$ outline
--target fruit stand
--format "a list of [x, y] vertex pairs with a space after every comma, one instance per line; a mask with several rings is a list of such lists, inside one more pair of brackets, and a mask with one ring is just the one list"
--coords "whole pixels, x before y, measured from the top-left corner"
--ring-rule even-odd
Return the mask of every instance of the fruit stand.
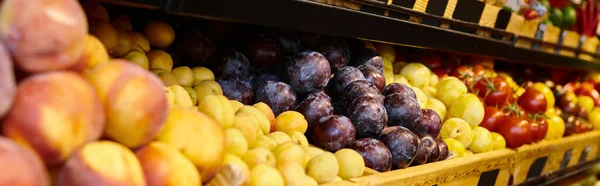
[[12, 168], [5, 174], [0, 174], [0, 185], [55, 185], [59, 186], [82, 185], [210, 185], [214, 186], [263, 185], [329, 185], [441, 185], [538, 185], [561, 184], [600, 164], [600, 34], [599, 30], [600, 4], [594, 1], [542, 0], [450, 0], [446, 1], [406, 0], [276, 0], [251, 1], [229, 0], [2, 0], [0, 7], [0, 165]]

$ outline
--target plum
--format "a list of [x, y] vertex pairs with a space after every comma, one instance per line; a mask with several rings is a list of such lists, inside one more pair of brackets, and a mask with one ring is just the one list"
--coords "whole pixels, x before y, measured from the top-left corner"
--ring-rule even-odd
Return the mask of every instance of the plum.
[[358, 80], [365, 80], [365, 78], [359, 69], [355, 67], [350, 66], [346, 66], [340, 68], [329, 81], [328, 86], [330, 96], [331, 95], [335, 97], [337, 97], [341, 96], [344, 92], [345, 88], [351, 83]]
[[382, 133], [379, 139], [381, 141], [387, 146], [390, 151], [392, 155], [392, 164], [394, 168], [406, 168], [412, 163], [414, 159], [417, 154], [419, 143], [419, 139], [417, 135], [416, 135], [406, 128], [399, 126], [391, 126], [393, 127], [388, 127], [382, 131]]
[[301, 36], [301, 40], [304, 45], [308, 48], [313, 49], [318, 47], [319, 43], [321, 43], [322, 40], [329, 40], [330, 38], [330, 36], [328, 36], [316, 33], [302, 33]]
[[334, 114], [334, 109], [331, 103], [331, 100], [328, 95], [322, 91], [318, 91], [320, 92], [315, 92], [310, 94], [300, 103], [296, 106], [295, 110], [299, 112], [304, 116], [308, 123], [308, 128], [311, 128], [321, 117], [329, 116]]
[[245, 52], [251, 63], [255, 66], [262, 69], [269, 69], [274, 66], [281, 62], [281, 50], [278, 42], [271, 36], [265, 33], [260, 33], [251, 37], [246, 47]]
[[206, 64], [207, 60], [212, 57], [215, 53], [217, 46], [211, 34], [207, 32], [200, 31], [199, 29], [187, 29], [187, 31], [182, 34], [182, 37], [178, 37], [175, 44], [175, 50], [176, 56], [180, 57], [184, 61], [196, 65], [202, 65]]
[[318, 121], [312, 128], [311, 132], [313, 141], [315, 145], [323, 149], [333, 152], [350, 145], [354, 142], [356, 135], [356, 131], [350, 119], [344, 116], [336, 115], [330, 115], [332, 116], [321, 117]]
[[388, 126], [401, 126], [405, 127], [409, 129], [413, 129], [420, 124], [422, 117], [422, 112], [418, 102], [416, 99], [408, 98], [403, 97], [402, 94], [393, 94], [385, 97], [384, 104], [386, 110], [389, 116], [388, 119]]
[[377, 99], [381, 103], [383, 103], [384, 98], [377, 89], [377, 88], [367, 81], [365, 80], [358, 80], [351, 83], [344, 89], [344, 93], [342, 97], [342, 100], [346, 106], [347, 106], [351, 105], [354, 100], [359, 98], [362, 97], [372, 97]]
[[275, 33], [275, 36], [278, 41], [281, 48], [281, 53], [286, 56], [290, 56], [296, 53], [300, 50], [301, 44], [301, 42], [297, 32], [289, 30], [280, 30]]
[[263, 84], [269, 81], [276, 81], [276, 82], [280, 81], [279, 77], [272, 73], [265, 72], [258, 74], [254, 74], [253, 78], [252, 79], [253, 84], [255, 87], [259, 87]]
[[385, 144], [378, 140], [373, 138], [362, 138], [364, 139], [359, 139], [354, 142], [350, 147], [352, 149], [358, 152], [363, 158], [365, 162], [365, 166], [380, 172], [390, 171], [392, 164], [392, 155], [389, 149], [385, 145]]
[[246, 105], [251, 104], [254, 95], [253, 88], [250, 81], [246, 77], [235, 75], [224, 74], [215, 79], [222, 88], [224, 94], [228, 99], [240, 101], [242, 103]]
[[331, 74], [329, 63], [325, 57], [321, 54], [317, 52], [311, 51], [305, 51], [297, 53], [293, 56], [286, 62], [285, 67], [285, 76], [291, 86], [292, 86], [296, 93], [302, 96], [307, 95], [310, 93], [322, 90], [327, 84], [330, 78]]
[[383, 58], [374, 50], [369, 48], [362, 48], [357, 51], [352, 55], [350, 64], [353, 66], [358, 66], [368, 64], [366, 65], [371, 65], [375, 67], [380, 71], [383, 72], [384, 66]]
[[415, 157], [411, 165], [420, 165], [425, 164], [428, 160], [428, 150], [423, 142], [422, 142], [419, 137], [418, 144], [418, 149]]
[[349, 107], [347, 113], [354, 125], [356, 129], [358, 138], [373, 137], [377, 137], [386, 126], [388, 116], [384, 106], [377, 98], [369, 97], [362, 97], [357, 99], [356, 99], [354, 103]]
[[375, 86], [379, 91], [383, 91], [386, 84], [385, 78], [383, 75], [382, 71], [380, 71], [375, 67], [371, 65], [361, 65], [357, 67], [362, 73], [365, 79]]
[[255, 102], [263, 102], [267, 104], [271, 108], [273, 112], [276, 116], [286, 111], [293, 109], [295, 105], [296, 101], [296, 94], [289, 85], [283, 82], [267, 81], [267, 82], [258, 87], [256, 93], [255, 98]]
[[334, 114], [339, 115], [347, 115], [347, 109], [344, 103], [340, 101], [333, 103]]
[[436, 140], [435, 139], [435, 138], [428, 134], [419, 134], [421, 144], [427, 149], [427, 162], [434, 162], [438, 160], [440, 156], [440, 150]]
[[416, 95], [412, 88], [411, 88], [406, 85], [398, 83], [391, 83], [384, 88], [382, 94], [387, 97], [389, 95], [398, 93], [402, 94], [402, 97], [411, 97], [415, 99], [416, 99]]
[[330, 66], [332, 72], [336, 72], [340, 68], [345, 66], [349, 63], [350, 53], [349, 48], [346, 42], [342, 39], [338, 37], [327, 40], [322, 40], [316, 50], [325, 56], [329, 62]]
[[250, 65], [248, 60], [245, 55], [240, 52], [233, 50], [229, 50], [217, 56], [216, 63], [217, 64], [216, 71], [217, 75], [225, 74], [234, 75], [244, 76], [245, 77], [249, 75], [250, 71]]
[[449, 155], [449, 150], [447, 144], [442, 140], [438, 138], [434, 138], [434, 139], [437, 144], [439, 151], [439, 157], [437, 161], [441, 161], [447, 159]]
[[428, 134], [434, 137], [438, 137], [439, 134], [441, 130], [441, 126], [442, 124], [440, 116], [434, 111], [430, 109], [422, 109], [422, 116], [420, 124], [415, 126], [412, 130], [414, 133], [419, 134], [423, 133]]

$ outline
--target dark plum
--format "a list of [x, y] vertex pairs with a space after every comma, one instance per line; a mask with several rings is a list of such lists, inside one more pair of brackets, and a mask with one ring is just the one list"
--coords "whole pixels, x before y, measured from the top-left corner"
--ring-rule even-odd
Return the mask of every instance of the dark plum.
[[363, 158], [365, 162], [365, 166], [375, 170], [379, 172], [385, 172], [390, 170], [392, 165], [392, 155], [389, 149], [385, 145], [385, 144], [378, 140], [373, 138], [362, 138], [364, 139], [359, 139], [354, 142], [350, 147], [352, 149], [358, 152]]
[[388, 114], [388, 126], [401, 126], [405, 127], [409, 129], [414, 129], [418, 125], [420, 125], [422, 117], [422, 112], [418, 103], [416, 99], [408, 98], [405, 97], [401, 94], [393, 94], [385, 97], [384, 104], [386, 110]]
[[348, 65], [350, 59], [350, 53], [349, 48], [347, 44], [343, 39], [339, 38], [333, 38], [328, 40], [322, 40], [317, 48], [317, 51], [325, 56], [329, 62], [330, 66], [332, 72], [336, 72], [340, 68]]
[[310, 94], [301, 102], [296, 106], [295, 110], [302, 114], [308, 122], [308, 127], [311, 128], [321, 117], [329, 116], [334, 114], [334, 109], [331, 103], [331, 100], [328, 95], [322, 91], [318, 91], [320, 92], [315, 92]]
[[428, 151], [424, 143], [419, 139], [417, 153], [411, 165], [420, 165], [425, 164], [428, 160]]
[[384, 88], [382, 94], [387, 97], [387, 96], [398, 93], [402, 95], [402, 97], [411, 97], [415, 99], [416, 99], [416, 95], [414, 91], [409, 87], [406, 85], [398, 83], [391, 83]]
[[201, 31], [197, 29], [187, 29], [187, 31], [182, 34], [182, 37], [178, 37], [177, 41], [175, 43], [174, 49], [176, 56], [186, 63], [197, 65], [205, 65], [208, 59], [212, 57], [215, 54], [217, 46], [211, 34], [210, 33]]
[[419, 134], [418, 136], [421, 138], [420, 141], [427, 150], [427, 162], [433, 162], [438, 161], [438, 160], [440, 156], [440, 152], [437, 141], [436, 142], [435, 138], [428, 134]]
[[277, 75], [270, 73], [261, 73], [259, 74], [254, 76], [254, 77], [252, 80], [254, 87], [259, 87], [265, 83], [269, 81], [276, 81], [276, 82], [280, 81], [279, 77]]
[[347, 109], [343, 102], [339, 101], [340, 102], [336, 102], [333, 104], [334, 114], [337, 115], [347, 115]]
[[269, 35], [264, 33], [260, 33], [255, 36], [251, 36], [245, 52], [250, 61], [250, 63], [259, 68], [268, 69], [275, 66], [280, 63], [282, 58], [281, 55], [281, 50], [278, 42], [273, 37]]
[[250, 65], [248, 60], [245, 55], [240, 52], [233, 50], [229, 50], [219, 55], [216, 60], [217, 65], [216, 70], [217, 75], [225, 74], [234, 75], [244, 76], [245, 77], [249, 75], [250, 71]]
[[368, 48], [364, 48], [360, 49], [354, 53], [353, 54], [351, 58], [351, 65], [354, 66], [367, 65], [371, 65], [377, 68], [379, 71], [383, 72], [384, 64], [383, 59], [375, 50]]
[[413, 161], [417, 153], [419, 145], [419, 139], [417, 135], [416, 135], [406, 128], [399, 126], [394, 126], [392, 127], [388, 127], [383, 130], [379, 140], [383, 142], [387, 146], [390, 151], [392, 155], [393, 162], [392, 164], [394, 168], [405, 168], [409, 166]]
[[386, 126], [388, 116], [384, 106], [376, 98], [370, 97], [363, 97], [356, 99], [350, 107], [349, 106], [347, 114], [352, 121], [356, 129], [358, 138], [373, 137], [377, 137]]
[[240, 101], [242, 103], [246, 105], [251, 104], [253, 99], [254, 94], [252, 86], [250, 81], [245, 77], [241, 76], [224, 74], [215, 79], [223, 89], [223, 93], [228, 99]]
[[289, 30], [278, 30], [275, 34], [275, 36], [278, 41], [281, 48], [281, 50], [282, 54], [286, 56], [290, 56], [296, 53], [300, 50], [301, 46], [301, 43], [300, 38], [297, 33], [297, 32]]
[[319, 91], [323, 89], [327, 84], [331, 76], [331, 72], [330, 70], [329, 63], [325, 57], [318, 52], [310, 51], [304, 51], [298, 53], [293, 56], [286, 62], [285, 67], [285, 74], [286, 78], [297, 94], [303, 96], [313, 92]]
[[255, 102], [263, 102], [270, 106], [273, 112], [276, 116], [286, 111], [293, 109], [295, 105], [296, 101], [296, 96], [294, 92], [291, 87], [287, 84], [283, 82], [268, 81], [259, 87], [258, 86], [255, 97]]
[[371, 65], [361, 65], [357, 67], [362, 73], [365, 79], [375, 86], [379, 91], [383, 91], [386, 83], [385, 78], [383, 75], [382, 71], [380, 71], [375, 67]]
[[333, 152], [350, 145], [354, 142], [356, 135], [356, 131], [350, 119], [344, 116], [336, 115], [330, 115], [332, 116], [321, 117], [318, 121], [312, 128], [311, 132], [313, 141], [315, 145], [323, 149]]
[[367, 81], [365, 80], [358, 80], [351, 83], [344, 89], [344, 93], [342, 97], [342, 100], [347, 107], [353, 103], [355, 99], [357, 99], [361, 97], [372, 97], [377, 99], [381, 103], [383, 103], [384, 98], [377, 89], [377, 88]]
[[319, 43], [321, 43], [322, 40], [329, 40], [330, 38], [330, 36], [328, 36], [316, 33], [302, 33], [301, 36], [301, 40], [302, 42], [305, 46], [306, 47], [310, 49], [314, 49], [318, 47]]
[[441, 161], [447, 159], [449, 155], [449, 150], [447, 144], [442, 140], [438, 138], [434, 138], [434, 139], [437, 144], [439, 151], [439, 156], [438, 161]]
[[365, 78], [359, 69], [355, 67], [350, 66], [346, 66], [340, 68], [329, 81], [328, 86], [329, 91], [329, 95], [331, 95], [335, 97], [337, 97], [341, 96], [344, 92], [345, 88], [351, 83], [358, 80], [365, 80]]
[[419, 134], [423, 133], [428, 134], [434, 137], [438, 137], [439, 134], [441, 130], [441, 125], [442, 125], [440, 116], [434, 111], [430, 109], [422, 109], [422, 116], [420, 124], [415, 126], [412, 130], [414, 133]]

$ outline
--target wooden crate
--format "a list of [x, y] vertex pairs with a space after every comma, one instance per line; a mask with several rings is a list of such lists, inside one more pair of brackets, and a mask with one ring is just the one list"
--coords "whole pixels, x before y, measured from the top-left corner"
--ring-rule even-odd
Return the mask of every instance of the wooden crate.
[[508, 185], [510, 175], [509, 172], [514, 159], [514, 151], [509, 149], [504, 149], [450, 160], [438, 162], [381, 173], [376, 173], [369, 176], [365, 176], [358, 178], [350, 179], [350, 181], [360, 185], [432, 185], [436, 184], [441, 186], [460, 185], [477, 185], [480, 181], [484, 185]]

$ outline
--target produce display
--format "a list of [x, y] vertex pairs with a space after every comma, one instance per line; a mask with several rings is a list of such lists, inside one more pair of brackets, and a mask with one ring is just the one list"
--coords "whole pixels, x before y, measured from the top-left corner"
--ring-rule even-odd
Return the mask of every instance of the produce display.
[[458, 158], [505, 148], [514, 148], [547, 140], [554, 140], [600, 128], [600, 73], [591, 73], [585, 77], [556, 74], [557, 70], [539, 67], [513, 68], [510, 64], [486, 58], [385, 44], [318, 34], [222, 22], [190, 20], [173, 16], [155, 19], [108, 8], [98, 2], [69, 0], [39, 1], [5, 0], [0, 3], [0, 95], [0, 162], [15, 169], [0, 175], [0, 185], [218, 185], [224, 180], [231, 185], [315, 185], [338, 182], [362, 176], [369, 171], [383, 172]]

